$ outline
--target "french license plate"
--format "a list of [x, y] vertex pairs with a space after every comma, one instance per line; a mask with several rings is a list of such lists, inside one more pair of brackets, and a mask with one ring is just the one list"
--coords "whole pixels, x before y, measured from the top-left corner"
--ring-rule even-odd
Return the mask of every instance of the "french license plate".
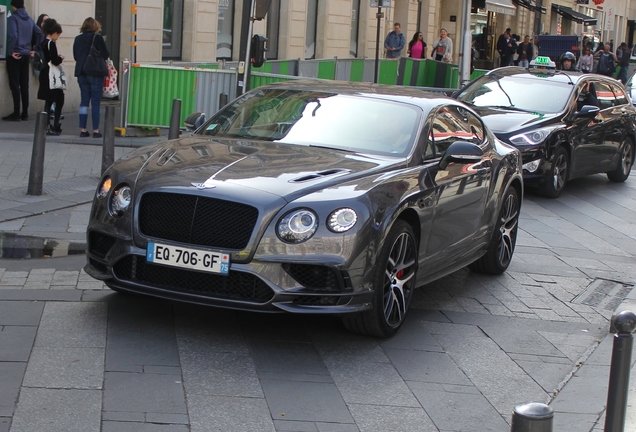
[[146, 260], [153, 263], [176, 267], [215, 273], [227, 275], [229, 271], [229, 253], [214, 252], [198, 249], [161, 244], [149, 241], [147, 249]]

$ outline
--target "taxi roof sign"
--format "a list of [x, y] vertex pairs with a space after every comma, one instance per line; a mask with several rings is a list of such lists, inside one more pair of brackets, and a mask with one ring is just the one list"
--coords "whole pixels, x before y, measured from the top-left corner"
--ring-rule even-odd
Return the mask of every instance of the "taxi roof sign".
[[544, 69], [556, 69], [556, 65], [549, 57], [545, 56], [539, 56], [530, 62], [529, 67]]

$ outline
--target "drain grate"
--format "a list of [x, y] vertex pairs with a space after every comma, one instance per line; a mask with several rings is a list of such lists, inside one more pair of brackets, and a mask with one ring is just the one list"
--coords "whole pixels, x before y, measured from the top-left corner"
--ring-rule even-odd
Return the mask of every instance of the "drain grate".
[[578, 304], [582, 304], [593, 307], [608, 310], [614, 310], [622, 303], [633, 287], [634, 286], [613, 281], [601, 279], [596, 279], [580, 294], [571, 302]]

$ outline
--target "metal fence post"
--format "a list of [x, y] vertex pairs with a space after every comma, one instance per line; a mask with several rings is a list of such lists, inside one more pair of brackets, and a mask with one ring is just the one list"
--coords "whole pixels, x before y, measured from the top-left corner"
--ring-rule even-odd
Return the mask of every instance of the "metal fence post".
[[106, 108], [104, 128], [103, 146], [102, 155], [102, 163], [101, 172], [103, 175], [106, 170], [114, 161], [114, 117], [115, 107], [109, 104]]
[[181, 99], [173, 99], [172, 110], [169, 130], [169, 134], [168, 139], [175, 139], [179, 137], [179, 132], [181, 109]]
[[627, 403], [629, 388], [629, 384], [631, 361], [634, 338], [632, 334], [636, 328], [636, 315], [630, 311], [623, 311], [612, 317], [613, 328], [617, 330], [614, 337], [610, 369], [606, 414], [604, 432], [623, 432], [625, 424]]
[[46, 128], [48, 124], [48, 119], [49, 114], [46, 112], [38, 112], [36, 116], [36, 124], [34, 134], [32, 154], [29, 175], [29, 180], [27, 192], [28, 195], [42, 195], [43, 185], [43, 173], [45, 153], [46, 133]]
[[514, 407], [511, 426], [511, 432], [552, 432], [554, 412], [552, 408], [545, 404], [541, 403], [525, 403]]

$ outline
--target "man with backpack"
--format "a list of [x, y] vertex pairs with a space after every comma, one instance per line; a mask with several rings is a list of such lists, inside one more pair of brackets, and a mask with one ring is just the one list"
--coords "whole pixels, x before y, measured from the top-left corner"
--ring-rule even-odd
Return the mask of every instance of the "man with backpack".
[[14, 13], [7, 19], [8, 39], [6, 65], [9, 84], [13, 99], [13, 112], [1, 119], [7, 121], [15, 121], [28, 120], [29, 90], [29, 60], [32, 54], [32, 41], [39, 45], [44, 38], [40, 29], [29, 16], [24, 8], [24, 0], [12, 0], [11, 5]]
[[603, 51], [597, 51], [593, 57], [598, 57], [597, 74], [603, 75], [611, 77], [615, 71], [615, 67], [618, 62], [616, 55], [611, 51], [610, 44], [605, 44]]

